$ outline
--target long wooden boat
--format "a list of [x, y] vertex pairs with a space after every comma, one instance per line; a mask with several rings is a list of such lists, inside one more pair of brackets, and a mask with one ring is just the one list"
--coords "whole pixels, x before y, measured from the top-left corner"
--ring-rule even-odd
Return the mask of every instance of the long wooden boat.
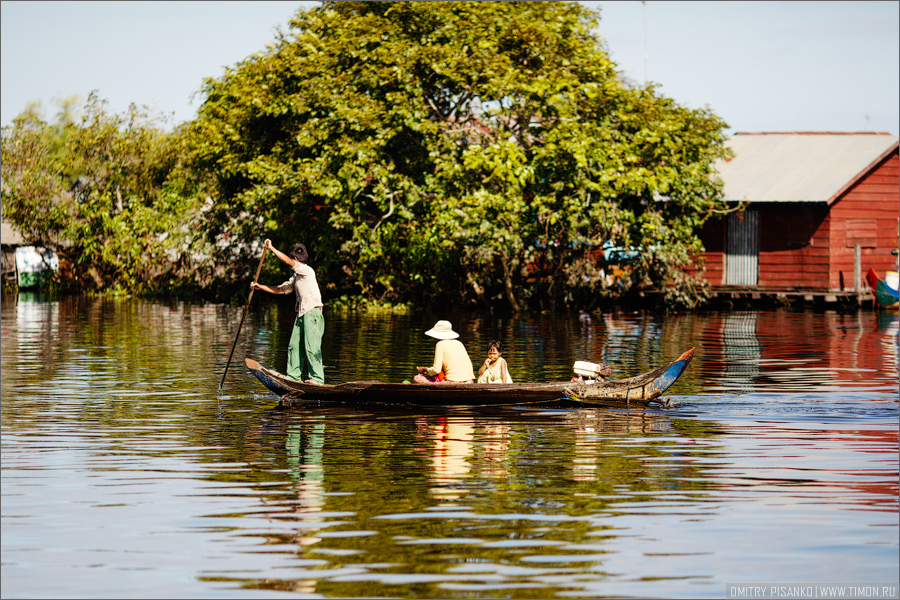
[[900, 308], [900, 292], [886, 283], [886, 281], [878, 277], [874, 269], [870, 269], [867, 274], [866, 278], [875, 301], [880, 308], [895, 309]]
[[564, 401], [591, 404], [629, 406], [633, 403], [646, 404], [653, 402], [666, 403], [661, 397], [687, 368], [693, 357], [693, 347], [673, 361], [656, 369], [628, 379], [543, 383], [479, 384], [410, 384], [361, 381], [332, 385], [316, 385], [297, 382], [250, 359], [245, 359], [246, 365], [265, 387], [278, 396], [282, 406], [290, 406], [312, 401], [329, 401], [360, 404], [383, 404], [429, 406], [503, 406]]

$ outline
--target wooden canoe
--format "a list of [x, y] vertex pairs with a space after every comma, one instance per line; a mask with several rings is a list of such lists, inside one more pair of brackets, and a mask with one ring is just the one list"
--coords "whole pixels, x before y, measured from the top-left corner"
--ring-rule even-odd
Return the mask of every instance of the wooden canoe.
[[693, 358], [693, 347], [671, 362], [651, 371], [627, 379], [615, 380], [601, 380], [594, 383], [578, 382], [487, 384], [404, 384], [361, 381], [332, 385], [314, 385], [297, 382], [250, 359], [245, 359], [246, 365], [265, 387], [281, 398], [281, 406], [297, 405], [309, 401], [329, 401], [360, 404], [384, 404], [430, 406], [466, 405], [471, 406], [495, 406], [572, 401], [588, 404], [616, 405], [645, 404], [652, 402], [665, 403], [659, 398], [682, 374]]

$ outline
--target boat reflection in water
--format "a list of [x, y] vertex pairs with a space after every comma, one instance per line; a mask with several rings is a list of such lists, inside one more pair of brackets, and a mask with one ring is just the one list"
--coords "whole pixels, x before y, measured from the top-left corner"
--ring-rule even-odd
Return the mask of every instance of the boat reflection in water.
[[[534, 586], [540, 571], [528, 566], [534, 561], [587, 561], [599, 568], [609, 545], [620, 537], [605, 524], [609, 510], [619, 510], [654, 493], [689, 492], [692, 503], [704, 498], [703, 463], [695, 463], [690, 454], [700, 438], [706, 458], [718, 449], [713, 423], [686, 420], [676, 425], [668, 414], [658, 411], [547, 409], [465, 408], [424, 411], [389, 409], [372, 412], [349, 406], [324, 406], [271, 410], [245, 440], [238, 461], [286, 471], [291, 477], [287, 488], [264, 486], [259, 490], [267, 512], [264, 536], [271, 551], [290, 552], [303, 568], [267, 579], [266, 588], [319, 593], [340, 588], [342, 596], [361, 595], [379, 582], [416, 580], [427, 575], [442, 586], [428, 589], [431, 597], [442, 587], [472, 578], [447, 573], [447, 557], [460, 553], [494, 573], [500, 564], [518, 565], [521, 575], [502, 575], [503, 587]], [[390, 575], [380, 572], [379, 564], [394, 564]]]
[[[467, 493], [466, 489], [458, 485], [464, 479], [475, 476], [489, 479], [504, 478], [509, 475], [509, 465], [516, 458], [508, 453], [513, 440], [510, 434], [511, 426], [505, 422], [482, 421], [474, 414], [454, 414], [449, 416], [423, 417], [415, 419], [419, 432], [427, 432], [428, 439], [432, 440], [430, 458], [434, 486], [431, 490], [437, 500], [457, 500]], [[604, 451], [599, 447], [609, 435], [631, 434], [638, 435], [672, 433], [671, 419], [660, 414], [596, 410], [534, 410], [534, 419], [558, 419], [572, 432], [573, 436], [568, 466], [558, 460], [555, 466], [570, 472], [574, 481], [597, 481], [601, 476]], [[495, 418], [508, 414], [499, 410]]]
[[[432, 479], [435, 485], [430, 491], [439, 500], [451, 501], [459, 499], [461, 494], [465, 494], [467, 489], [453, 485], [470, 476], [471, 468], [469, 460], [473, 453], [473, 440], [475, 428], [470, 418], [450, 416], [451, 417], [436, 417], [435, 422], [425, 424], [432, 441], [431, 453]], [[418, 425], [422, 420], [417, 420]]]

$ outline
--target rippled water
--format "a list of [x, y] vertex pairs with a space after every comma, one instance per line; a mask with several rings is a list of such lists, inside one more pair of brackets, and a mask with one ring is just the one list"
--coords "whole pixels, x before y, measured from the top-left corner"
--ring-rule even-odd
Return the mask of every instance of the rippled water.
[[[574, 360], [606, 361], [618, 376], [635, 375], [697, 346], [693, 365], [670, 391], [675, 409], [377, 409], [325, 404], [282, 410], [242, 365], [245, 355], [283, 372], [292, 316], [290, 304], [256, 306], [244, 324], [222, 393], [216, 392], [243, 307], [82, 298], [2, 297], [2, 597], [283, 597], [285, 591], [310, 597], [569, 598], [609, 596], [724, 597], [726, 582], [885, 584], [898, 582], [898, 314], [742, 312], [664, 316], [626, 312], [592, 316], [450, 317], [477, 363], [489, 338], [503, 340], [512, 375], [518, 382], [568, 378]], [[401, 382], [432, 357], [433, 341], [421, 334], [443, 315], [355, 315], [326, 312], [326, 378], [330, 383], [367, 378]]]

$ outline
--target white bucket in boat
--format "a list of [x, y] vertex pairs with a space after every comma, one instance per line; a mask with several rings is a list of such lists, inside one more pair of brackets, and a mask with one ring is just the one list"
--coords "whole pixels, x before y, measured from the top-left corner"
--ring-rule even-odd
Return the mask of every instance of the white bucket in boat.
[[900, 285], [900, 274], [896, 271], [886, 271], [885, 282], [890, 288], [894, 290], [898, 290], [898, 285]]

